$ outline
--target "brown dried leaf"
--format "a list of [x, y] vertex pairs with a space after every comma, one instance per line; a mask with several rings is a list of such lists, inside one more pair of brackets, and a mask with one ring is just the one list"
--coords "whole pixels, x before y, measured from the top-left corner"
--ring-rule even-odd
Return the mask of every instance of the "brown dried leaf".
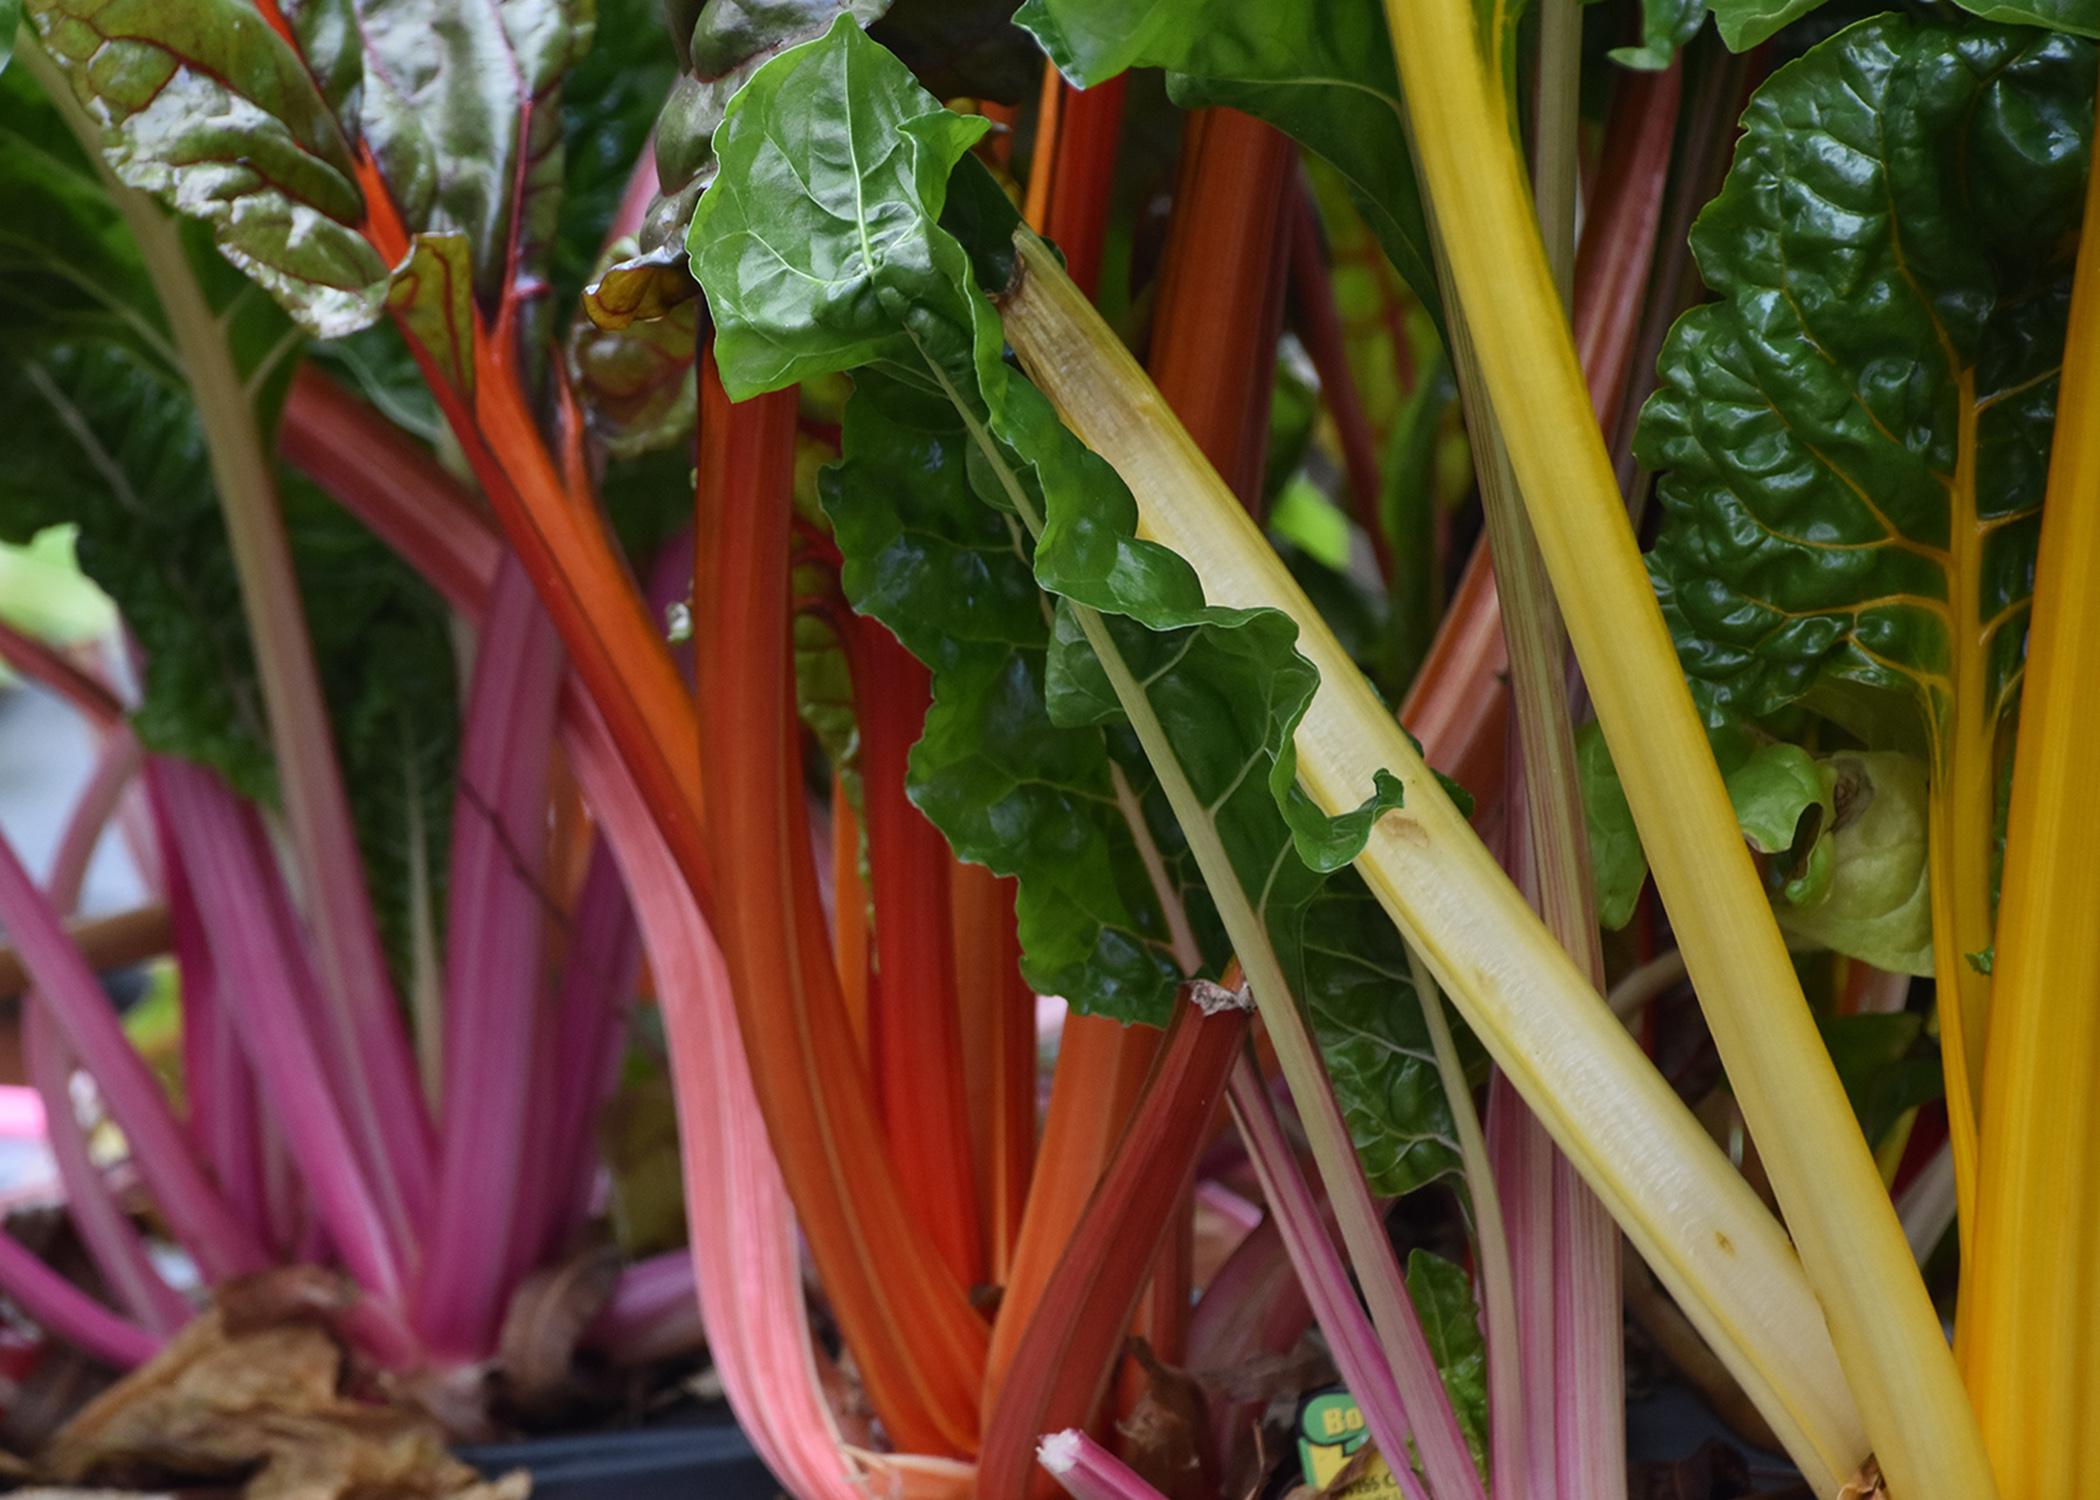
[[490, 1483], [449, 1454], [442, 1429], [423, 1411], [351, 1398], [344, 1391], [347, 1358], [323, 1319], [343, 1309], [342, 1292], [331, 1277], [295, 1274], [255, 1278], [230, 1290], [220, 1305], [193, 1321], [156, 1357], [85, 1407], [48, 1445], [37, 1465], [42, 1477], [58, 1482], [145, 1486], [204, 1482], [238, 1483], [244, 1500], [344, 1500], [382, 1494], [402, 1500], [524, 1500], [531, 1483], [521, 1472]]

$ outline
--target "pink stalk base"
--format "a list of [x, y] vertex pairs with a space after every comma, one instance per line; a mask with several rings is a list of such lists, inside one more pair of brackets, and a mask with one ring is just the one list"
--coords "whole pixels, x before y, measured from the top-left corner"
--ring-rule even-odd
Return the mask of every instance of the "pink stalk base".
[[1164, 1500], [1160, 1493], [1082, 1430], [1074, 1428], [1044, 1436], [1037, 1447], [1038, 1462], [1074, 1500]]
[[1363, 1413], [1372, 1436], [1408, 1500], [1428, 1500], [1428, 1494], [1407, 1459], [1416, 1431], [1447, 1422], [1456, 1430], [1456, 1417], [1431, 1360], [1427, 1372], [1433, 1391], [1416, 1379], [1405, 1394], [1357, 1297], [1349, 1271], [1330, 1239], [1319, 1204], [1289, 1145], [1259, 1070], [1247, 1059], [1234, 1068], [1228, 1087], [1228, 1100], [1293, 1265], [1343, 1379]]

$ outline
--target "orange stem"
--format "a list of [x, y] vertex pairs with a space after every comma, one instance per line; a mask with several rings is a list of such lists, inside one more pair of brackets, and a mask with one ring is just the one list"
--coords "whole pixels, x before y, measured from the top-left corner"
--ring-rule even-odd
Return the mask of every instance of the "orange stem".
[[701, 759], [717, 813], [707, 827], [714, 856], [735, 876], [718, 890], [716, 924], [767, 1129], [822, 1282], [876, 1410], [901, 1449], [938, 1456], [967, 1457], [977, 1445], [977, 1397], [986, 1349], [986, 1328], [898, 1185], [847, 1017], [819, 899], [791, 692], [789, 568], [796, 400], [793, 389], [732, 406], [710, 355], [703, 359], [697, 506], [696, 592], [701, 700], [707, 704]]
[[848, 626], [855, 699], [859, 709], [861, 761], [874, 899], [874, 973], [868, 985], [868, 1053], [879, 1109], [906, 1202], [930, 1232], [948, 1266], [966, 1287], [984, 1281], [984, 1263], [965, 1089], [948, 879], [953, 860], [941, 835], [909, 801], [906, 784], [907, 758], [932, 700], [930, 674], [883, 626], [863, 616]]
[[1206, 109], [1190, 114], [1184, 132], [1183, 169], [1160, 276], [1147, 369], [1193, 439], [1250, 511], [1259, 506], [1287, 249], [1295, 149], [1282, 133], [1234, 109]]
[[1090, 299], [1097, 294], [1110, 212], [1127, 79], [1122, 75], [1085, 90], [1074, 89], [1051, 70], [1046, 70], [1044, 105], [1038, 124], [1036, 158], [1032, 165], [1025, 215], [1030, 223], [1054, 240], [1066, 257], [1068, 274]]
[[1024, 1331], [1125, 1127], [1162, 1038], [1162, 1032], [1105, 1018], [1073, 1014], [1065, 1022], [1034, 1176], [1030, 1185], [1016, 1249], [994, 1323], [983, 1386], [982, 1406], [988, 1411], [996, 1404]]
[[1183, 997], [1141, 1091], [1139, 1103], [1018, 1345], [1007, 1381], [988, 1417], [978, 1493], [988, 1496], [1052, 1495], [1057, 1487], [1034, 1463], [1040, 1435], [1091, 1423], [1107, 1390], [1147, 1276], [1175, 1222], [1172, 1207], [1187, 1197], [1199, 1154], [1216, 1121], [1227, 1074], [1242, 1051], [1250, 1014], [1229, 999], [1212, 1012]]
[[1007, 1281], [1016, 1255], [1036, 1151], [1036, 996], [1021, 975], [1013, 880], [997, 878], [981, 866], [956, 862], [949, 883], [963, 1052], [963, 1070], [989, 1280], [998, 1285]]
[[856, 1044], [864, 1060], [867, 1055], [870, 957], [868, 911], [869, 897], [860, 868], [860, 828], [840, 778], [834, 774], [832, 796], [832, 849], [834, 946], [845, 1006]]

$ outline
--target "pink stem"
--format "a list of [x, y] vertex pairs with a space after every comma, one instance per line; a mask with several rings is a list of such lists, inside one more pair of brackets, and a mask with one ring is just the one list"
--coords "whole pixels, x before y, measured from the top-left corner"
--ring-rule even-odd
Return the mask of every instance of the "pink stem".
[[173, 951], [182, 986], [184, 1075], [189, 1107], [188, 1131], [240, 1219], [260, 1230], [268, 1243], [280, 1251], [289, 1248], [271, 1208], [264, 1175], [263, 1124], [257, 1103], [254, 1077], [236, 1031], [236, 1019], [221, 992], [207, 932], [188, 878], [178, 858], [164, 858]]
[[1162, 1494], [1081, 1429], [1075, 1428], [1043, 1436], [1037, 1449], [1038, 1462], [1074, 1500], [1164, 1500]]
[[55, 1336], [93, 1356], [121, 1368], [130, 1368], [148, 1361], [159, 1350], [161, 1339], [112, 1312], [53, 1270], [5, 1231], [0, 1229], [0, 1284], [28, 1315]]
[[[66, 1193], [70, 1215], [109, 1292], [146, 1328], [159, 1335], [171, 1333], [189, 1319], [192, 1309], [156, 1270], [129, 1215], [120, 1206], [104, 1172], [95, 1164], [73, 1103], [71, 1084], [76, 1061], [62, 1042], [46, 1006], [33, 1000], [23, 1014], [28, 1071], [44, 1102], [48, 1136]], [[55, 910], [69, 913], [77, 907], [88, 864], [117, 803], [140, 766], [141, 752], [129, 728], [117, 727], [106, 742], [62, 832], [46, 889]]]
[[342, 1261], [370, 1295], [397, 1304], [404, 1293], [403, 1267], [352, 1137], [324, 1059], [321, 1029], [309, 1008], [317, 987], [260, 817], [211, 774], [183, 762], [157, 759], [148, 764], [149, 783], [205, 920], [215, 967], [228, 997], [239, 997], [240, 1037], [273, 1114]]
[[518, 1240], [541, 1226], [521, 1222], [524, 1177], [547, 1167], [545, 1158], [529, 1158], [531, 1111], [553, 1101], [533, 1098], [534, 1059], [546, 1018], [543, 988], [547, 782], [562, 655], [558, 637], [521, 564], [508, 558], [499, 570], [480, 641], [467, 708], [451, 846], [439, 1186], [412, 1318], [436, 1352], [468, 1360], [488, 1353], [522, 1260]]
[[585, 1334], [584, 1341], [620, 1365], [641, 1366], [699, 1349], [704, 1340], [692, 1255], [684, 1249], [651, 1257], [625, 1268], [609, 1300]]
[[558, 1246], [586, 1218], [599, 1160], [596, 1148], [598, 1115], [617, 1080], [622, 1026], [640, 971], [641, 939], [616, 861], [601, 838], [593, 848], [582, 889], [571, 918], [570, 947], [547, 1034], [552, 1063], [545, 1107], [534, 1111], [531, 1122], [541, 1141], [533, 1159], [549, 1164], [527, 1184], [541, 1254]]
[[1461, 1453], [1465, 1451], [1454, 1411], [1423, 1340], [1419, 1368], [1408, 1371], [1404, 1392], [1401, 1373], [1388, 1361], [1358, 1297], [1347, 1267], [1329, 1236], [1319, 1204], [1288, 1143], [1262, 1076], [1250, 1060], [1243, 1059], [1234, 1069], [1227, 1090], [1235, 1123], [1245, 1142], [1292, 1263], [1341, 1374], [1407, 1500], [1428, 1500], [1428, 1494], [1407, 1459], [1417, 1433], [1448, 1423]]
[[863, 1494], [819, 1383], [801, 1284], [799, 1253], [790, 1204], [762, 1124], [721, 954], [601, 719], [586, 708], [571, 747], [571, 762], [627, 877], [664, 1013], [680, 1131], [691, 1250], [708, 1343], [732, 1409], [763, 1459], [790, 1492], [807, 1500], [860, 1500]]
[[66, 934], [57, 912], [24, 870], [10, 842], [0, 836], [0, 919], [35, 986], [38, 1003], [48, 1010], [63, 1045], [95, 1079], [113, 1119], [123, 1132], [150, 1193], [207, 1276], [216, 1281], [260, 1269], [267, 1261], [261, 1246], [229, 1209], [200, 1166], [159, 1085], [125, 1035], [102, 987]]

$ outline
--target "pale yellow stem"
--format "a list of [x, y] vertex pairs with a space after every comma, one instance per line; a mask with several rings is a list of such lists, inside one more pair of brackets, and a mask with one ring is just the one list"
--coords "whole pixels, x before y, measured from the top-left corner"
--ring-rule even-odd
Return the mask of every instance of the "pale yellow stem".
[[1382, 767], [1403, 779], [1407, 806], [1379, 821], [1357, 865], [1370, 887], [1541, 1120], [1729, 1368], [1819, 1491], [1831, 1494], [1868, 1453], [1868, 1442], [1817, 1303], [1785, 1235], [1531, 910], [1430, 774], [1391, 715], [1139, 368], [1038, 241], [1022, 238], [1023, 278], [1005, 303], [1006, 332], [1028, 373], [1082, 438], [1117, 469], [1139, 501], [1141, 531], [1189, 560], [1212, 604], [1283, 609], [1300, 624], [1300, 648], [1320, 672], [1320, 687], [1296, 736], [1301, 784], [1330, 813], [1360, 805]]

